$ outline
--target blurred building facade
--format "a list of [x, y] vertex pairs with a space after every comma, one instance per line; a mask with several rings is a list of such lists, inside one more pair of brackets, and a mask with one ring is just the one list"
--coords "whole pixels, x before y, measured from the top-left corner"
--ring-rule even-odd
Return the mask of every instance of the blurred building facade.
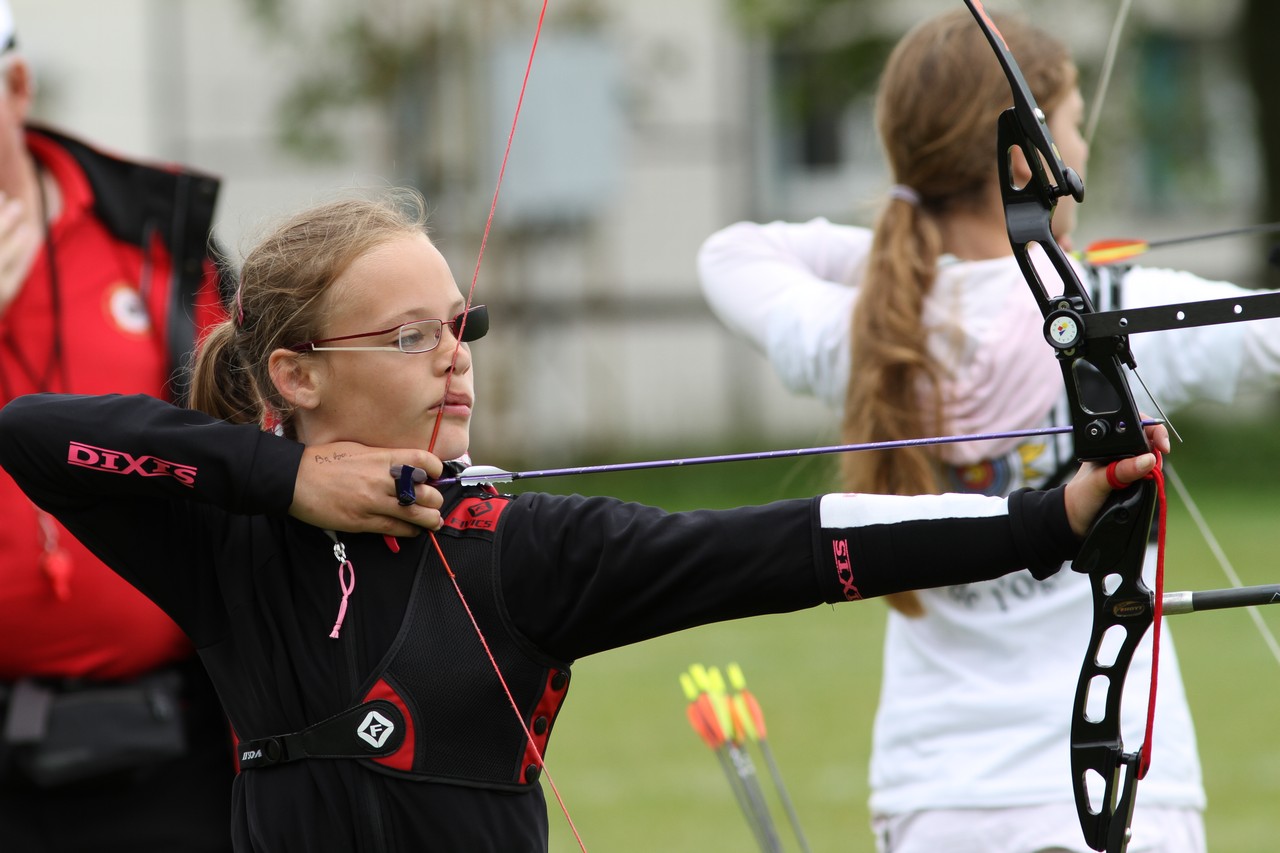
[[[554, 464], [635, 447], [703, 447], [731, 437], [774, 446], [835, 438], [833, 413], [783, 390], [761, 360], [721, 330], [698, 296], [693, 258], [702, 238], [737, 219], [826, 217], [868, 223], [886, 187], [867, 96], [803, 121], [787, 111], [778, 94], [788, 60], [765, 35], [746, 31], [727, 0], [577, 0], [550, 5], [476, 291], [476, 300], [490, 304], [496, 335], [476, 345], [479, 403], [474, 451], [496, 464]], [[336, 0], [112, 0], [13, 0], [21, 45], [38, 72], [38, 117], [120, 150], [194, 165], [224, 176], [218, 231], [237, 258], [277, 216], [347, 188], [411, 183], [422, 189], [433, 209], [433, 231], [464, 292], [468, 289], [539, 11], [534, 0], [380, 0], [358, 5]], [[1142, 182], [1148, 163], [1127, 150], [1107, 167], [1095, 160], [1086, 219], [1090, 236], [1160, 236], [1251, 219], [1246, 105], [1221, 51], [1194, 48], [1221, 43], [1233, 4], [1213, 4], [1212, 16], [1181, 0], [1161, 0], [1145, 13], [1191, 9], [1167, 27], [1169, 74], [1214, 96], [1212, 108], [1236, 126], [1230, 133], [1204, 129], [1209, 200], [1192, 214], [1161, 208], [1164, 179]], [[1065, 33], [1086, 65], [1099, 59], [1118, 3], [1082, 3], [1068, 15], [1059, 4], [1010, 2]], [[918, 18], [949, 6], [941, 0], [855, 6], [832, 24], [896, 36]], [[313, 104], [331, 94], [336, 107], [293, 122], [294, 135], [328, 133], [330, 156], [309, 159], [280, 143], [282, 124], [308, 80]], [[1165, 260], [1210, 275], [1240, 278], [1248, 266], [1229, 249]], [[1112, 83], [1119, 127], [1113, 150], [1124, 151], [1124, 127], [1137, 121], [1131, 74]], [[262, 10], [279, 7], [289, 15], [264, 19]], [[1159, 74], [1159, 50], [1145, 52]], [[335, 30], [363, 46], [354, 52]]]

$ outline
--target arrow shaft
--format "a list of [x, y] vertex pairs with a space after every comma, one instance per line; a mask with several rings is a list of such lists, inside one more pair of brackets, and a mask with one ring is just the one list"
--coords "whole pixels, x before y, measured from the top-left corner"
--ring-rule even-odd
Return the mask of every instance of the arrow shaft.
[[730, 741], [728, 745], [729, 752], [742, 784], [743, 788], [756, 816], [762, 849], [770, 853], [781, 853], [781, 843], [767, 805], [754, 765], [746, 751]]
[[726, 746], [715, 751], [720, 764], [737, 802], [751, 831], [762, 851], [768, 853], [769, 849], [764, 831], [744, 780], [736, 769]]
[[1238, 227], [1193, 235], [1145, 241], [1149, 248], [1155, 248], [1248, 234], [1269, 233], [1280, 232], [1280, 222], [1269, 223]]
[[805, 853], [810, 853], [810, 848], [800, 824], [799, 817], [795, 809], [773, 755], [772, 749], [766, 740], [761, 739], [758, 743], [764, 757], [780, 799], [801, 849]]

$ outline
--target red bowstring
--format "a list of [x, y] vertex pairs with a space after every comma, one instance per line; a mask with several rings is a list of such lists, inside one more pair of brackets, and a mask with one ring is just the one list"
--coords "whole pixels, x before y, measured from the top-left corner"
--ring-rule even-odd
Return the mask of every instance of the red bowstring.
[[[446, 399], [460, 350], [469, 311], [472, 304], [482, 261], [491, 229], [502, 184], [549, 1], [543, 0], [493, 195], [463, 311], [456, 333], [459, 345], [455, 348], [447, 375], [442, 399]], [[529, 729], [494, 656], [434, 532], [428, 531], [431, 542], [445, 569], [514, 713], [544, 775], [581, 850], [586, 853], [585, 845], [532, 734]], [[433, 452], [444, 413], [443, 402], [436, 416], [427, 452]]]
[[[1143, 779], [1150, 768], [1153, 739], [1154, 718], [1157, 693], [1158, 673], [1163, 607], [1165, 547], [1166, 541], [1166, 506], [1165, 483], [1162, 468], [1162, 453], [1154, 451], [1157, 465], [1142, 479], [1152, 479], [1156, 482], [1159, 512], [1157, 528], [1157, 559], [1153, 611], [1153, 645], [1151, 671], [1144, 739], [1141, 749], [1137, 774], [1139, 780]], [[1117, 462], [1111, 462], [1106, 469], [1107, 479], [1113, 488], [1122, 488], [1126, 485], [1117, 480], [1114, 473]]]
[[1153, 740], [1153, 729], [1156, 701], [1163, 606], [1166, 520], [1166, 502], [1164, 476], [1162, 470], [1162, 455], [1156, 450], [1156, 465], [1146, 477], [1155, 480], [1157, 487], [1159, 514], [1157, 533], [1157, 564], [1155, 582], [1153, 617], [1154, 621], [1152, 662], [1146, 725], [1138, 773], [1138, 779], [1144, 778], [1150, 766]]
[[433, 531], [430, 535], [433, 547], [443, 563], [453, 586], [492, 667], [497, 676], [510, 705], [523, 732], [534, 753], [538, 765], [546, 777], [556, 799], [581, 850], [586, 853], [585, 845], [569, 813], [566, 805], [553, 779], [534, 738], [527, 725], [493, 654], [448, 562]]

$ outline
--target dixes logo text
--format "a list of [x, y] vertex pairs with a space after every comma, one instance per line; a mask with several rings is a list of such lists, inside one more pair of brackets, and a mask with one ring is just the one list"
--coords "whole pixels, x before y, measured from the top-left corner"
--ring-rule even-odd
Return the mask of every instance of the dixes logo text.
[[110, 450], [72, 441], [68, 449], [68, 463], [74, 465], [108, 473], [125, 474], [134, 474], [145, 477], [171, 477], [187, 487], [194, 487], [197, 473], [197, 467], [173, 462], [146, 455], [136, 457], [126, 452]]
[[841, 539], [833, 542], [833, 554], [838, 578], [841, 583], [846, 600], [852, 601], [862, 599], [861, 594], [854, 582], [847, 540]]

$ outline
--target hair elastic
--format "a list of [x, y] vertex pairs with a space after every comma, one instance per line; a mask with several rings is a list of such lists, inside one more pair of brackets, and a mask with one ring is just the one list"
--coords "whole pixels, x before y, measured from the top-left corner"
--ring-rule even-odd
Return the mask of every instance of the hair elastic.
[[890, 198], [899, 200], [916, 207], [920, 206], [921, 202], [921, 197], [919, 193], [908, 185], [898, 183], [891, 186], [887, 192]]

